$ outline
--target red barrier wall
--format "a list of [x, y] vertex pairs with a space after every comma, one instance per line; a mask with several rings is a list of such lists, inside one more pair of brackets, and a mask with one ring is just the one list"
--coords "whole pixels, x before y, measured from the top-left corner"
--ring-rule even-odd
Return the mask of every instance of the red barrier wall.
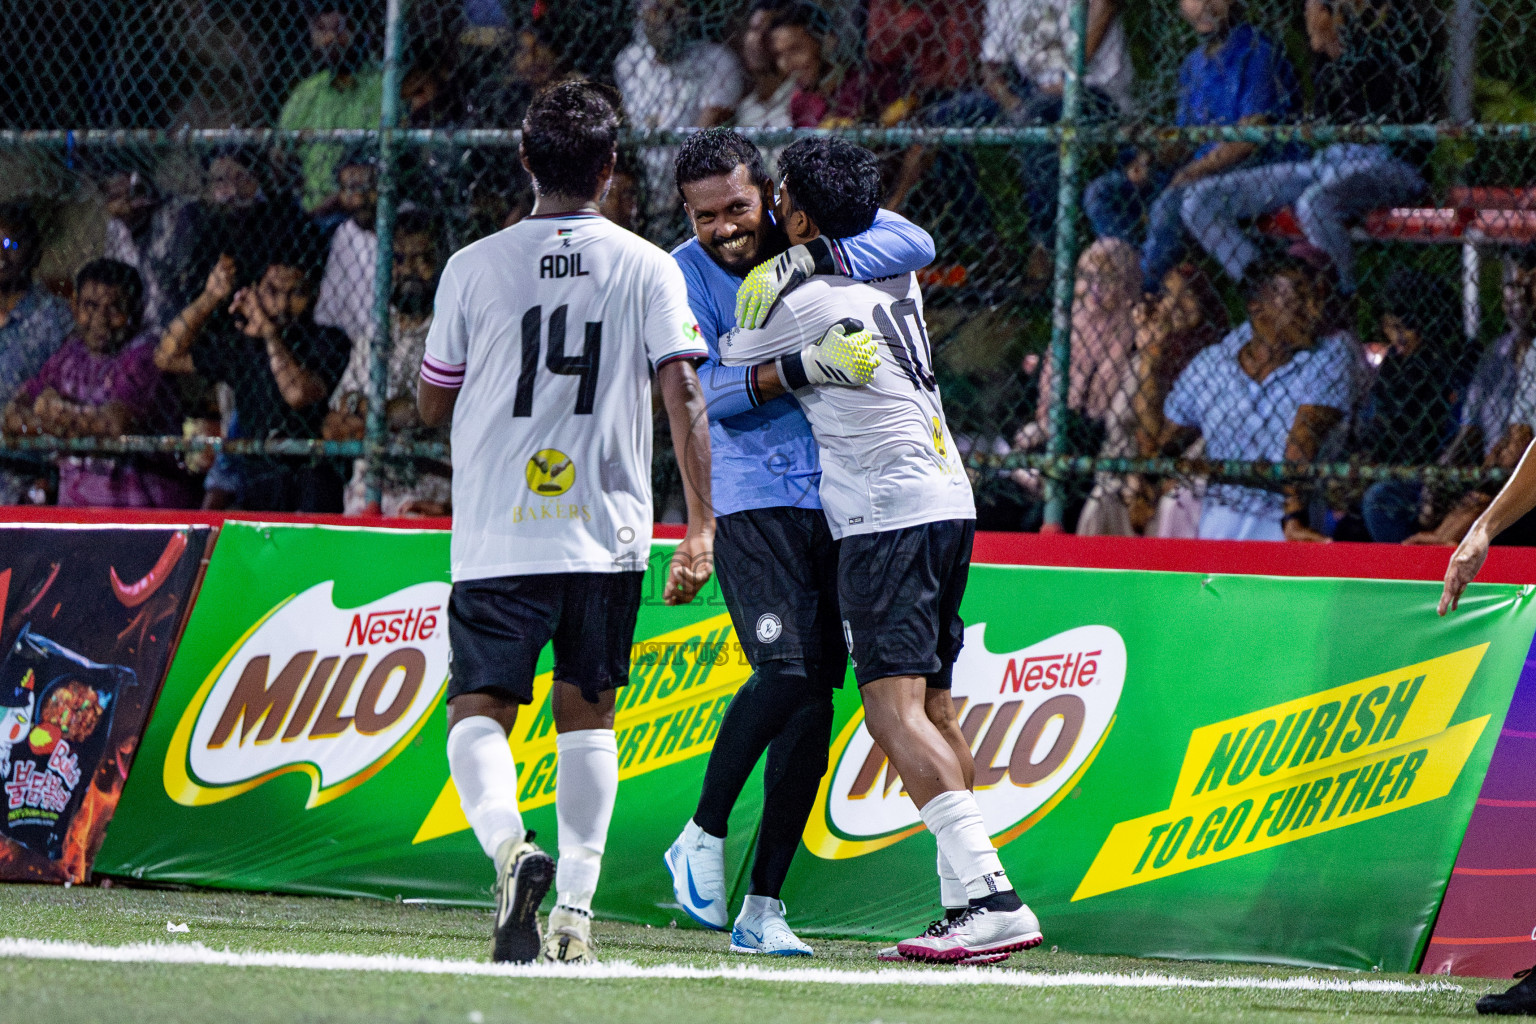
[[[1452, 550], [1447, 547], [1415, 547], [1375, 544], [1324, 544], [1150, 539], [1014, 533], [978, 533], [973, 560], [983, 563], [1288, 576], [1441, 580]], [[449, 529], [450, 519], [400, 519], [235, 512], [231, 513], [0, 506], [0, 522], [99, 523], [221, 523], [226, 520], [312, 523], [414, 529]], [[1495, 547], [1478, 579], [1483, 582], [1536, 584], [1536, 548]], [[655, 528], [658, 539], [680, 539], [684, 533], [681, 526], [661, 524]]]

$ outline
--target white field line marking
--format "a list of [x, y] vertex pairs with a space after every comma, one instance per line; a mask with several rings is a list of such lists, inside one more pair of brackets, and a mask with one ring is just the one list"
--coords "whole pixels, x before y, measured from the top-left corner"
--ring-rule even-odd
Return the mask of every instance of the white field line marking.
[[1367, 979], [1351, 980], [1296, 976], [1282, 978], [1240, 977], [1205, 979], [1148, 973], [1047, 973], [962, 967], [947, 971], [894, 968], [855, 970], [824, 968], [768, 968], [757, 966], [701, 967], [679, 964], [644, 966], [620, 960], [587, 965], [519, 965], [398, 956], [332, 953], [238, 952], [213, 950], [198, 943], [146, 943], [116, 946], [18, 938], [0, 938], [0, 957], [91, 962], [284, 968], [290, 969], [575, 980], [703, 980], [893, 986], [995, 986], [1025, 988], [1102, 987], [1115, 988], [1162, 988], [1413, 994], [1463, 991], [1459, 985], [1436, 981], [1420, 983]]

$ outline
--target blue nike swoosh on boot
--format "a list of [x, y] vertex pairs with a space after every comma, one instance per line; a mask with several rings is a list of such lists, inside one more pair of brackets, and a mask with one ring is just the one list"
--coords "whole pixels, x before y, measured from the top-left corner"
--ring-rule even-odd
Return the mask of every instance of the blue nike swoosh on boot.
[[690, 896], [696, 906], [702, 908], [710, 906], [716, 901], [712, 899], [708, 900], [703, 899], [697, 890], [691, 871], [691, 863], [685, 862], [685, 868], [689, 891]]

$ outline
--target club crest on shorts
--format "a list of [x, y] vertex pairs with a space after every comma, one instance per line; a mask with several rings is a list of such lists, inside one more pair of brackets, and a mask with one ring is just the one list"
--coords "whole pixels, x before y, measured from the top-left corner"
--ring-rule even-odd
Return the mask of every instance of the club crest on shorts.
[[575, 482], [575, 469], [572, 459], [563, 452], [553, 449], [545, 449], [537, 452], [531, 457], [525, 468], [525, 476], [531, 490], [541, 496], [552, 497], [564, 494]]
[[755, 630], [757, 639], [762, 643], [769, 644], [776, 642], [783, 632], [782, 622], [774, 613], [765, 613], [758, 618]]

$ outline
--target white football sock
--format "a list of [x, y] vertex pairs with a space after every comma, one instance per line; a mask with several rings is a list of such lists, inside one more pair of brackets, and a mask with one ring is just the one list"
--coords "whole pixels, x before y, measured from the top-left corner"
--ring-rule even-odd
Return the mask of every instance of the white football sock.
[[556, 873], [557, 903], [588, 912], [597, 886], [607, 834], [615, 802], [618, 783], [618, 764], [615, 732], [609, 728], [562, 733], [557, 736], [558, 763], [556, 797], [559, 854]]
[[989, 837], [974, 795], [967, 790], [943, 792], [926, 803], [920, 813], [925, 824], [934, 835], [940, 851], [952, 866], [970, 898], [982, 898], [996, 892], [1012, 889]]
[[451, 728], [447, 741], [447, 752], [450, 769], [465, 815], [487, 856], [495, 858], [506, 841], [521, 842], [525, 832], [517, 801], [517, 772], [506, 732], [496, 720], [486, 716], [473, 716], [459, 721]]
[[965, 887], [941, 850], [937, 857], [937, 867], [941, 897], [941, 905], [946, 909], [958, 909], [967, 907], [969, 902]]

